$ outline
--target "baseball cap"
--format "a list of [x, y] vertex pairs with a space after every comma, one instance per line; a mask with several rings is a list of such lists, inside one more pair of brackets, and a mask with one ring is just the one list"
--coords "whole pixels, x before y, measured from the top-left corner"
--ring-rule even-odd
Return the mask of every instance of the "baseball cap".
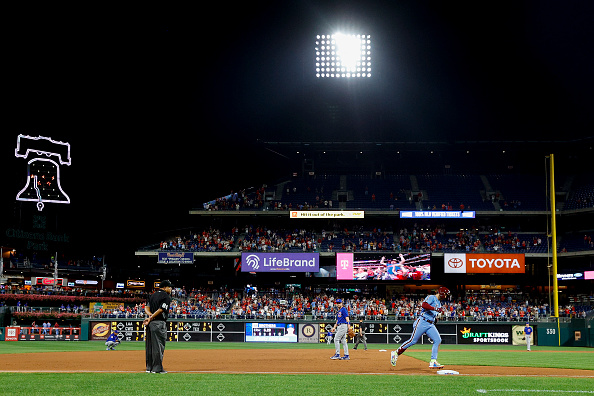
[[168, 287], [172, 287], [172, 283], [168, 280], [164, 280], [160, 282], [159, 287], [161, 288]]
[[336, 299], [335, 302], [338, 303], [342, 303], [342, 300], [340, 299]]

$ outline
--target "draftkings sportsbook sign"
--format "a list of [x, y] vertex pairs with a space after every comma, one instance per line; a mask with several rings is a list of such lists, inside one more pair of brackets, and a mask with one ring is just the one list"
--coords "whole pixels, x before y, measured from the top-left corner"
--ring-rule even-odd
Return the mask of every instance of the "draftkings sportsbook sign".
[[525, 258], [524, 254], [480, 254], [468, 253], [450, 254], [446, 253], [444, 256], [444, 273], [525, 273]]
[[511, 325], [507, 326], [475, 325], [470, 324], [467, 326], [458, 326], [458, 331], [457, 338], [458, 344], [512, 344], [512, 330]]

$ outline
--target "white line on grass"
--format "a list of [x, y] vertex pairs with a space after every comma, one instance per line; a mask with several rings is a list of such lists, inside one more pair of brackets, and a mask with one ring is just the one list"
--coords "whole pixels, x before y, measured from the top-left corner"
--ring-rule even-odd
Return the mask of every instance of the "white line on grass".
[[543, 392], [552, 393], [577, 393], [594, 394], [594, 391], [570, 390], [550, 390], [528, 389], [488, 389], [490, 390], [484, 389], [477, 389], [477, 393], [500, 392], [510, 393], [527, 392], [532, 392], [545, 393]]

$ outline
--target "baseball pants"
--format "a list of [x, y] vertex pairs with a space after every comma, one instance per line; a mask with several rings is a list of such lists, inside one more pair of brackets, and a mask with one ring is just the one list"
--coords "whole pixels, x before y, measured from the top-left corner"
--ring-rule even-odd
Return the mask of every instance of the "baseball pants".
[[348, 350], [348, 346], [347, 337], [348, 328], [347, 324], [341, 324], [337, 326], [337, 329], [335, 336], [334, 334], [335, 352], [336, 354], [340, 354], [340, 344], [342, 343], [343, 348], [344, 352], [344, 356], [349, 354]]
[[525, 336], [527, 345], [527, 351], [530, 351], [531, 349], [531, 335], [527, 335]]
[[409, 340], [405, 341], [400, 347], [403, 351], [407, 349], [418, 342], [421, 338], [424, 333], [433, 340], [433, 344], [432, 348], [431, 359], [437, 359], [439, 348], [441, 342], [441, 338], [439, 333], [435, 325], [428, 322], [421, 317], [418, 317], [415, 321], [413, 325], [413, 331], [411, 336]]
[[358, 345], [362, 342], [365, 350], [367, 347], [366, 336], [364, 335], [359, 335], [359, 334], [355, 336], [356, 341], [354, 347], [354, 349], [357, 349]]
[[104, 344], [110, 349], [115, 350], [115, 346], [119, 345], [120, 342], [118, 341], [108, 341]]
[[145, 341], [146, 347], [146, 370], [157, 372], [165, 371], [162, 364], [165, 347], [167, 333], [165, 321], [151, 321], [146, 329]]

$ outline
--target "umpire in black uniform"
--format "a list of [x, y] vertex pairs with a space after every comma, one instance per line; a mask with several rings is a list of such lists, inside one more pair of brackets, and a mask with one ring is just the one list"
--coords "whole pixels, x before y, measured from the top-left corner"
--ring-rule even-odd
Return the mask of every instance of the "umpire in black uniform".
[[364, 320], [360, 320], [359, 326], [359, 330], [355, 337], [355, 345], [353, 349], [356, 350], [359, 344], [362, 342], [364, 346], [364, 349], [367, 350], [367, 344], [366, 339], [367, 341], [366, 334], [366, 327], [363, 321]]
[[146, 349], [146, 372], [163, 374], [167, 373], [164, 369], [162, 364], [167, 334], [166, 322], [171, 301], [172, 283], [166, 279], [160, 282], [158, 290], [150, 296], [145, 307], [145, 311], [148, 317], [142, 322], [146, 329], [145, 341]]

